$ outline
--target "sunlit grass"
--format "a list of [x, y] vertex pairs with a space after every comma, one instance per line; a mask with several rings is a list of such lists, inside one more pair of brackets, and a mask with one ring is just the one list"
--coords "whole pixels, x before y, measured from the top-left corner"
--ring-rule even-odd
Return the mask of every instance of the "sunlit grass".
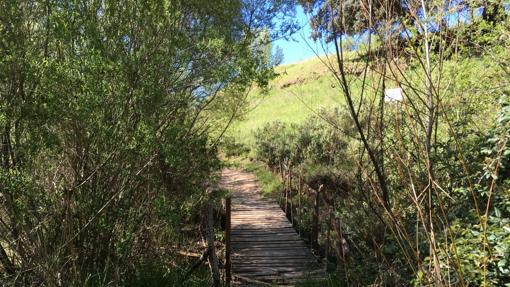
[[[344, 95], [331, 73], [320, 60], [316, 58], [293, 64], [280, 66], [275, 69], [280, 75], [270, 83], [269, 92], [264, 94], [259, 90], [253, 90], [249, 97], [250, 107], [241, 120], [233, 124], [229, 131], [229, 135], [249, 147], [254, 147], [254, 132], [266, 124], [273, 121], [280, 121], [286, 123], [300, 123], [323, 108], [330, 109], [336, 108], [345, 109]], [[490, 86], [485, 90], [475, 94], [476, 99], [466, 97], [465, 91], [478, 82], [480, 77], [488, 78], [494, 71], [482, 71], [491, 58], [483, 57], [459, 60], [453, 59], [445, 62], [444, 69], [446, 75], [454, 80], [447, 85], [441, 86], [442, 103], [448, 112], [448, 117], [453, 118], [458, 115], [458, 111], [468, 106], [472, 109], [487, 111], [480, 114], [485, 116], [479, 121], [488, 124], [494, 120], [495, 99], [486, 94], [490, 93]], [[425, 77], [420, 69], [409, 66], [405, 77], [417, 86], [422, 88]], [[361, 76], [350, 75], [350, 91], [354, 99], [358, 98], [361, 90]], [[373, 97], [380, 92], [370, 88], [371, 79], [376, 78], [377, 83], [379, 75], [369, 72], [365, 92]], [[398, 86], [395, 82], [388, 79], [386, 84], [388, 88]], [[440, 125], [438, 133], [447, 132], [448, 128]], [[417, 97], [407, 89], [408, 96]], [[460, 106], [458, 101], [466, 101]], [[488, 79], [486, 83], [492, 83]]]
[[[253, 132], [265, 124], [276, 120], [287, 123], [298, 123], [302, 122], [307, 118], [317, 112], [322, 108], [340, 107], [343, 102], [343, 96], [340, 90], [334, 83], [332, 76], [323, 68], [317, 67], [314, 61], [313, 65], [308, 63], [304, 63], [302, 68], [296, 64], [290, 68], [286, 69], [286, 74], [283, 74], [272, 82], [270, 91], [266, 94], [261, 94], [260, 91], [253, 91], [250, 97], [250, 108], [241, 121], [234, 124], [230, 131], [230, 135], [240, 142], [252, 146], [254, 141]], [[318, 72], [307, 70], [306, 67], [315, 67]]]

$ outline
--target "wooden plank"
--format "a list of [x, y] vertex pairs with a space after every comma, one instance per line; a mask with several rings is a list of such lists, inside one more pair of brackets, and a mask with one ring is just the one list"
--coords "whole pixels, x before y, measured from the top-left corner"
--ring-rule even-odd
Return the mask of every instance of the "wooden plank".
[[254, 216], [258, 215], [271, 216], [279, 217], [281, 216], [285, 217], [285, 215], [280, 211], [282, 210], [273, 210], [266, 208], [259, 208], [261, 209], [254, 210], [250, 210], [250, 211], [242, 209], [243, 210], [235, 209], [232, 210], [234, 215], [245, 216]]
[[279, 228], [292, 227], [292, 226], [289, 222], [279, 221], [275, 222], [277, 221], [268, 222], [270, 221], [264, 222], [260, 222], [240, 221], [232, 220], [232, 224], [233, 224], [232, 228], [234, 229], [241, 228], [275, 228], [275, 227]]
[[295, 233], [287, 233], [283, 232], [279, 233], [271, 233], [255, 232], [251, 232], [249, 233], [237, 233], [233, 235], [236, 238], [251, 238], [266, 237], [270, 238], [285, 237], [292, 237], [299, 238], [299, 236]]
[[237, 221], [254, 223], [259, 224], [266, 224], [271, 222], [275, 222], [288, 223], [288, 221], [286, 217], [260, 216], [233, 216], [231, 221]]
[[282, 218], [287, 219], [287, 218], [284, 213], [274, 213], [270, 211], [266, 213], [266, 212], [261, 211], [260, 213], [258, 212], [252, 212], [242, 211], [242, 213], [238, 212], [235, 209], [233, 212], [233, 217], [240, 218], [249, 218], [253, 220], [256, 219], [261, 219]]
[[[286, 217], [277, 217], [257, 216], [232, 216], [232, 221], [242, 222], [246, 222], [260, 224], [266, 224], [274, 222], [288, 223], [288, 221]], [[258, 221], [261, 220], [263, 221]]]
[[251, 235], [264, 234], [270, 235], [277, 234], [275, 235], [282, 234], [288, 234], [286, 235], [293, 234], [297, 234], [291, 226], [281, 228], [268, 230], [264, 228], [256, 228], [250, 229], [246, 228], [242, 229], [236, 229], [232, 230], [232, 234], [235, 236]]
[[239, 238], [250, 237], [248, 238], [255, 237], [260, 237], [279, 236], [296, 236], [299, 238], [298, 234], [294, 232], [287, 232], [283, 231], [279, 232], [263, 232], [251, 231], [247, 231], [249, 232], [236, 233], [232, 233], [232, 236]]
[[253, 257], [243, 256], [237, 257], [239, 256], [232, 257], [233, 262], [234, 260], [238, 264], [244, 265], [251, 264], [261, 262], [278, 263], [287, 264], [287, 263], [306, 262], [314, 263], [319, 262], [314, 258], [307, 255], [294, 256], [290, 256], [281, 256], [280, 257], [274, 256], [267, 256]]
[[285, 260], [289, 261], [292, 260], [311, 259], [310, 255], [305, 253], [299, 254], [300, 253], [297, 253], [293, 254], [278, 254], [272, 255], [274, 254], [266, 255], [245, 254], [239, 255], [235, 255], [231, 258], [235, 258], [238, 262], [240, 260], [246, 261], [255, 260], [261, 259], [259, 260]]
[[265, 231], [264, 230], [263, 228], [259, 228], [255, 227], [256, 228], [250, 228], [249, 226], [245, 225], [240, 225], [234, 229], [232, 229], [232, 232], [233, 236], [241, 236], [247, 234], [298, 234], [294, 232], [292, 233], [288, 231], [293, 231], [291, 226], [282, 227], [277, 230], [270, 230], [269, 232]]
[[292, 226], [289, 223], [289, 226], [284, 228], [278, 227], [259, 227], [251, 228], [237, 229], [231, 231], [233, 232], [249, 230], [264, 230], [271, 231], [288, 230], [294, 230]]
[[282, 248], [278, 247], [269, 248], [268, 246], [260, 246], [258, 247], [235, 248], [232, 251], [234, 255], [238, 256], [243, 254], [250, 255], [258, 254], [262, 254], [266, 253], [265, 257], [266, 256], [273, 256], [270, 254], [275, 254], [275, 256], [278, 254], [306, 254], [313, 257], [313, 256], [309, 250], [304, 249], [300, 246], [295, 246]]
[[318, 264], [317, 266], [272, 266], [264, 264], [259, 265], [245, 266], [234, 265], [233, 270], [233, 272], [253, 272], [257, 273], [261, 270], [267, 270], [267, 269], [276, 271], [277, 272], [294, 272], [299, 271], [304, 272], [308, 271], [309, 273], [312, 269], [314, 269], [318, 268]]
[[[263, 243], [259, 243], [252, 245], [254, 246], [247, 245], [247, 244], [243, 246], [235, 245], [232, 246], [232, 252], [236, 254], [241, 254], [244, 252], [251, 252], [262, 251], [267, 250], [268, 252], [277, 251], [289, 251], [307, 250], [306, 246], [299, 245], [289, 246], [281, 246], [283, 245], [277, 246], [271, 244]], [[309, 250], [308, 253], [311, 256], [313, 256], [311, 252]]]
[[242, 229], [249, 229], [264, 228], [272, 226], [276, 226], [280, 228], [292, 228], [292, 225], [284, 223], [263, 224], [255, 224], [244, 222], [232, 222], [232, 228], [233, 230]]
[[300, 242], [301, 240], [297, 235], [295, 236], [272, 236], [242, 237], [233, 237], [231, 241], [232, 243], [239, 242], [252, 242], [256, 243], [261, 242], [278, 242], [283, 241], [292, 243], [292, 242], [296, 241]]
[[306, 266], [302, 264], [300, 265], [294, 264], [296, 265], [269, 265], [266, 263], [262, 263], [262, 264], [246, 266], [242, 265], [234, 265], [233, 271], [234, 273], [241, 272], [245, 272], [247, 273], [252, 272], [256, 273], [267, 268], [271, 269], [279, 273], [290, 272], [309, 272], [312, 270], [319, 269], [319, 265], [317, 264], [314, 266]]
[[254, 278], [265, 281], [270, 282], [278, 281], [293, 282], [292, 278], [293, 279], [301, 279], [305, 278], [310, 279], [324, 279], [325, 273], [301, 271], [295, 272], [287, 272], [280, 274], [274, 275], [274, 273], [257, 273], [253, 272], [247, 273], [238, 272], [237, 275], [250, 278]]
[[270, 250], [283, 250], [283, 248], [288, 249], [307, 249], [306, 245], [296, 244], [300, 242], [294, 242], [292, 246], [287, 246], [282, 242], [252, 242], [254, 243], [246, 242], [237, 242], [234, 244], [232, 244], [232, 247], [233, 251], [238, 252], [242, 252], [242, 250], [246, 250], [248, 248], [256, 248]]
[[302, 257], [306, 257], [310, 258], [311, 256], [310, 251], [304, 251], [300, 249], [296, 248], [297, 249], [279, 250], [243, 250], [241, 254], [236, 252], [232, 253], [232, 258], [235, 257], [247, 258], [247, 259], [251, 258], [264, 257], [276, 257], [287, 258]]
[[292, 227], [293, 226], [289, 223], [281, 221], [268, 221], [264, 223], [256, 223], [256, 224], [246, 221], [242, 221], [232, 220], [232, 227], [234, 230], [241, 229], [251, 228], [255, 228], [276, 227], [284, 228], [288, 227]]
[[232, 241], [233, 248], [243, 248], [248, 247], [265, 246], [267, 247], [268, 245], [273, 246], [276, 248], [290, 247], [297, 248], [307, 248], [307, 246], [301, 241], [294, 241], [290, 242], [282, 241], [274, 241], [270, 242], [266, 241], [259, 241], [255, 242], [245, 241]]
[[318, 262], [309, 258], [301, 258], [297, 259], [289, 260], [274, 258], [275, 259], [268, 258], [264, 258], [255, 260], [254, 259], [248, 260], [241, 260], [237, 259], [233, 261], [236, 267], [241, 267], [260, 266], [258, 265], [267, 266], [279, 266], [283, 267], [296, 266], [298, 267], [303, 266], [307, 267], [312, 266]]
[[251, 218], [253, 219], [245, 218], [246, 219], [240, 218], [232, 218], [232, 223], [245, 224], [249, 226], [256, 226], [260, 228], [263, 227], [279, 228], [289, 226], [293, 226], [287, 220], [281, 219], [261, 219]]
[[238, 228], [247, 228], [249, 227], [254, 228], [258, 228], [260, 229], [268, 227], [278, 227], [280, 228], [291, 227], [293, 226], [289, 223], [282, 220], [269, 220], [262, 223], [255, 223], [251, 222], [248, 220], [232, 220], [232, 227], [235, 231]]

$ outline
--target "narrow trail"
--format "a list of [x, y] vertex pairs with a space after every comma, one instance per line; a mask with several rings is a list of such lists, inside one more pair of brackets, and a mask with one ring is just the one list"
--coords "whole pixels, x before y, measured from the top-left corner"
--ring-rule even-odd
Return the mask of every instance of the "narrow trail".
[[244, 171], [235, 169], [227, 169], [222, 172], [222, 187], [232, 191], [231, 235], [232, 253], [232, 270], [234, 278], [239, 281], [251, 283], [262, 282], [274, 284], [288, 284], [296, 280], [302, 279], [321, 274], [322, 270], [317, 260], [296, 232], [275, 200], [263, 199], [259, 193], [260, 189], [253, 174]]

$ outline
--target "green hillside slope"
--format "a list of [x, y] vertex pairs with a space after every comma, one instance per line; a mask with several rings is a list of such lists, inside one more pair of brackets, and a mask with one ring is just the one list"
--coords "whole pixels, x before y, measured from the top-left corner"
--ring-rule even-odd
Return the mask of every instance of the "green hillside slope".
[[252, 91], [250, 97], [250, 107], [248, 111], [244, 116], [242, 121], [236, 123], [230, 130], [230, 135], [236, 138], [240, 142], [247, 144], [251, 144], [253, 140], [253, 131], [267, 123], [276, 120], [288, 123], [298, 123], [322, 108], [337, 106], [343, 102], [342, 95], [331, 74], [318, 58], [311, 59], [293, 64], [279, 66], [276, 70], [279, 75], [277, 78], [270, 82], [270, 88], [267, 94], [263, 94], [257, 90]]
[[[276, 120], [286, 123], [300, 123], [310, 116], [324, 108], [328, 109], [345, 107], [342, 92], [332, 74], [318, 58], [313, 58], [308, 60], [293, 64], [278, 66], [276, 72], [280, 75], [270, 82], [268, 93], [263, 93], [259, 90], [253, 90], [249, 96], [250, 107], [241, 120], [233, 124], [229, 131], [229, 135], [239, 142], [252, 147], [254, 140], [253, 132], [265, 124]], [[496, 100], [492, 93], [497, 83], [501, 81], [501, 75], [493, 69], [486, 69], [494, 59], [490, 57], [460, 59], [445, 61], [444, 72], [451, 79], [449, 83], [442, 88], [443, 105], [450, 112], [450, 116], [455, 117], [462, 116], [458, 113], [461, 102], [467, 110], [485, 111], [484, 117], [478, 119], [478, 124], [489, 123], [493, 120], [495, 113], [493, 107]], [[423, 83], [423, 78], [411, 67], [406, 73], [408, 78], [415, 83]], [[466, 95], [465, 91], [469, 90], [478, 83], [487, 87], [475, 95]], [[360, 90], [361, 81], [353, 81], [351, 87], [354, 98]], [[363, 66], [361, 62], [351, 61], [352, 66], [359, 70]], [[388, 82], [387, 87], [395, 85]], [[370, 81], [370, 71], [367, 81]]]

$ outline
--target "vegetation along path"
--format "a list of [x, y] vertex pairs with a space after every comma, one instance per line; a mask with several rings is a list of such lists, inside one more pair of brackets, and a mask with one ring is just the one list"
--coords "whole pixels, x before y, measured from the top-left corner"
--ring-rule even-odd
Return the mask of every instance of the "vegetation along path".
[[234, 277], [241, 281], [256, 282], [287, 283], [321, 274], [321, 269], [319, 263], [296, 232], [276, 202], [262, 197], [259, 193], [259, 187], [254, 176], [247, 172], [241, 170], [225, 169], [222, 174], [222, 186], [232, 191], [231, 231], [232, 257], [232, 269]]

